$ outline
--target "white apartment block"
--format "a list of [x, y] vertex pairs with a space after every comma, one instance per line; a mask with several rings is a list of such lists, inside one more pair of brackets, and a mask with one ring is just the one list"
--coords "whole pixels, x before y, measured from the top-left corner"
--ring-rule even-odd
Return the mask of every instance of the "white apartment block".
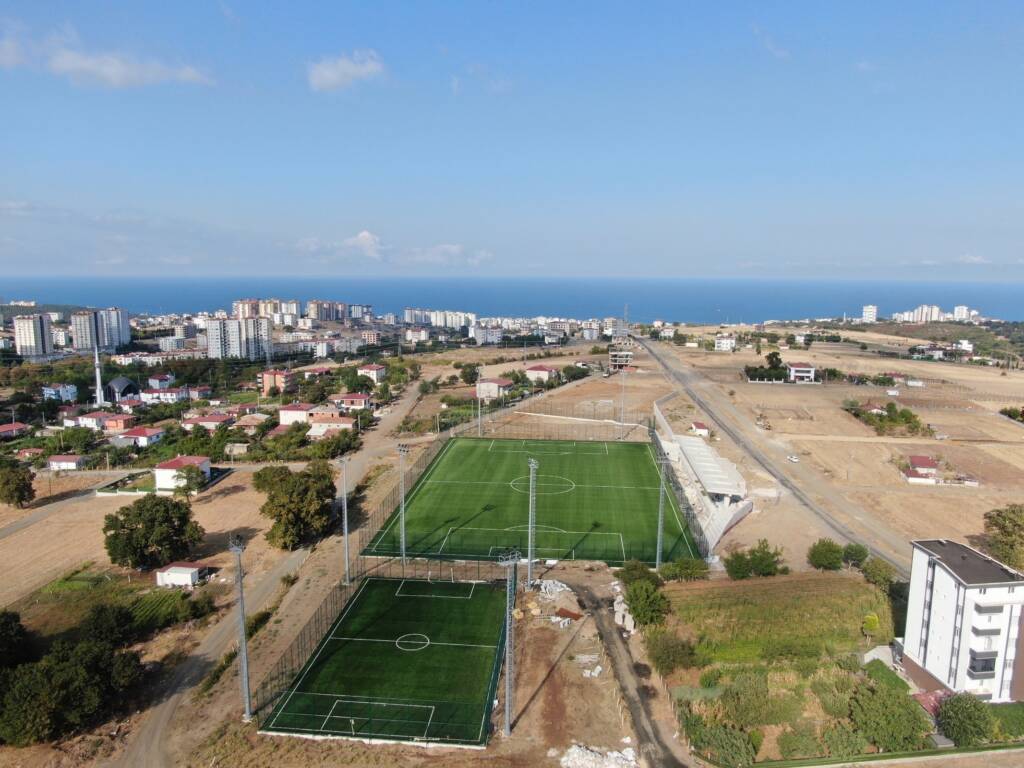
[[23, 357], [33, 357], [53, 354], [53, 344], [50, 318], [46, 315], [34, 314], [36, 315], [23, 315], [14, 317], [15, 345], [17, 354]]
[[954, 321], [965, 321], [970, 319], [971, 315], [971, 311], [967, 305], [958, 305], [954, 307], [953, 314]]
[[736, 341], [735, 337], [727, 335], [719, 335], [715, 337], [714, 350], [720, 352], [733, 352], [736, 347]]
[[878, 307], [875, 305], [864, 305], [862, 309], [862, 323], [873, 323], [877, 322], [878, 316]]
[[951, 691], [971, 693], [985, 700], [1003, 702], [1024, 699], [1024, 670], [1020, 674], [1021, 680], [1015, 684], [1015, 667], [1020, 639], [1021, 608], [1024, 603], [1024, 575], [968, 546], [948, 540], [914, 540], [905, 637], [899, 642], [908, 672], [913, 678], [917, 667], [925, 671]]
[[207, 356], [214, 359], [229, 358], [241, 358], [256, 360], [265, 358], [270, 350], [271, 339], [270, 322], [269, 318], [248, 318], [244, 319], [207, 320]]

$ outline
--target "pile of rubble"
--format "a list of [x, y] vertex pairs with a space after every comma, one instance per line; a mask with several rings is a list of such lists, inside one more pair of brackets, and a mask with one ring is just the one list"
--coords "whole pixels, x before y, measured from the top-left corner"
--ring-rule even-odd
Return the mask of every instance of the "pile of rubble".
[[560, 759], [561, 768], [635, 768], [639, 765], [634, 748], [628, 747], [620, 751], [609, 751], [603, 754], [600, 750], [580, 745], [572, 745]]
[[629, 633], [634, 634], [636, 630], [636, 623], [629, 610], [624, 597], [621, 593], [616, 595], [613, 606], [615, 623]]

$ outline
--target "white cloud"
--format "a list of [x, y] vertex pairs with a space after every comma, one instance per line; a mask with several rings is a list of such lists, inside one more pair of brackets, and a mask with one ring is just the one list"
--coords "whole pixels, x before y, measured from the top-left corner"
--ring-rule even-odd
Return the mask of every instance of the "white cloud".
[[342, 244], [347, 248], [353, 249], [359, 252], [364, 256], [371, 259], [377, 260], [381, 259], [382, 244], [380, 238], [367, 230], [362, 230], [355, 236], [345, 239]]
[[366, 229], [357, 234], [339, 241], [311, 237], [301, 238], [293, 244], [293, 250], [305, 255], [318, 263], [326, 264], [336, 259], [347, 262], [370, 261], [384, 265], [394, 266], [450, 268], [455, 267], [476, 267], [492, 260], [495, 256], [487, 250], [471, 250], [458, 243], [445, 243], [424, 247], [400, 248], [386, 243], [377, 235]]
[[0, 69], [11, 69], [21, 65], [24, 61], [24, 56], [21, 44], [13, 33], [7, 33], [2, 37], [0, 37]]
[[154, 59], [142, 60], [129, 55], [111, 52], [101, 53], [86, 53], [68, 48], [60, 48], [49, 56], [47, 66], [52, 73], [67, 77], [77, 83], [94, 83], [113, 88], [130, 88], [169, 82], [208, 85], [213, 81], [191, 65], [171, 66]]
[[961, 264], [976, 265], [984, 265], [989, 264], [992, 262], [985, 257], [971, 254], [965, 254], [956, 260]]
[[379, 76], [384, 70], [384, 65], [376, 51], [369, 49], [354, 50], [351, 55], [342, 54], [333, 58], [327, 56], [309, 64], [307, 69], [309, 86], [313, 91], [327, 91], [347, 88], [359, 81]]
[[786, 60], [790, 58], [790, 52], [779, 44], [767, 33], [758, 26], [754, 24], [753, 29], [754, 34], [768, 53], [775, 58], [781, 60]]

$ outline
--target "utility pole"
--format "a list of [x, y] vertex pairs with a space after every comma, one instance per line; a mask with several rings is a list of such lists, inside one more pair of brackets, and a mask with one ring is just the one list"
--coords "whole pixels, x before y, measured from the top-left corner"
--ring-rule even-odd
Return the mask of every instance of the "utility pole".
[[249, 722], [252, 717], [248, 667], [246, 624], [243, 583], [242, 556], [246, 545], [240, 536], [236, 534], [231, 537], [229, 544], [229, 550], [235, 555], [236, 565], [236, 583], [238, 595], [239, 641], [240, 676], [244, 710], [244, 721]]
[[342, 477], [342, 512], [343, 528], [344, 550], [344, 582], [346, 586], [351, 583], [350, 576], [349, 522], [348, 515], [347, 465], [349, 461], [348, 457], [341, 457]]
[[406, 561], [406, 502], [405, 479], [405, 458], [409, 451], [409, 445], [398, 445], [399, 458], [400, 508], [400, 552], [403, 566]]
[[506, 737], [510, 736], [513, 716], [514, 696], [514, 611], [516, 588], [516, 567], [520, 557], [518, 551], [511, 551], [499, 557], [499, 564], [506, 569], [506, 613], [505, 664], [505, 706], [504, 733]]
[[529, 468], [529, 501], [528, 524], [527, 571], [526, 588], [531, 589], [533, 584], [533, 564], [535, 556], [536, 510], [536, 481], [539, 464], [537, 459], [531, 458], [527, 461]]

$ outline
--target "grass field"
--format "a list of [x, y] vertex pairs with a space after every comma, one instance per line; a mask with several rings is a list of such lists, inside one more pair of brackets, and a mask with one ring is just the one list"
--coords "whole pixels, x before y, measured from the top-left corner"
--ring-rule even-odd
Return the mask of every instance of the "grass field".
[[263, 731], [306, 736], [436, 742], [477, 747], [486, 743], [491, 705], [494, 698], [504, 639], [505, 588], [499, 584], [367, 578], [263, 724]]
[[[537, 459], [536, 555], [540, 558], [590, 560], [619, 564], [628, 559], [655, 562], [659, 489], [659, 476], [650, 445], [643, 443], [547, 441], [459, 438], [450, 440], [408, 495], [406, 515], [406, 552], [410, 555], [437, 558], [486, 559], [514, 548], [526, 554], [529, 495], [529, 458]], [[698, 554], [671, 491], [666, 498], [663, 561]], [[393, 555], [400, 553], [400, 520], [397, 509], [367, 548], [366, 554]]]

